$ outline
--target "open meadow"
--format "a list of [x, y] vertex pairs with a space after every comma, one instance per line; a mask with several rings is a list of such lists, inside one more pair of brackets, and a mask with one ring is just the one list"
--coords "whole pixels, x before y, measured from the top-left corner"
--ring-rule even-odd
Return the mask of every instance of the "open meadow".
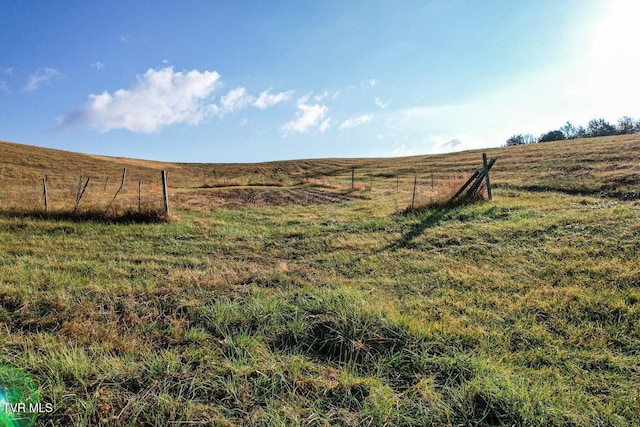
[[[482, 151], [385, 159], [324, 159], [245, 164], [181, 164], [85, 155], [0, 142], [0, 364], [25, 370], [38, 387], [41, 402], [51, 403], [54, 411], [37, 415], [36, 425], [154, 426], [159, 425], [441, 426], [500, 425], [615, 426], [640, 425], [640, 136], [630, 135], [488, 149], [487, 156], [499, 158], [491, 171], [494, 200], [448, 207], [425, 207], [448, 196], [482, 164]], [[170, 219], [157, 213], [162, 207], [161, 170], [168, 171]], [[44, 213], [42, 180], [47, 173], [49, 212]], [[128, 168], [124, 189], [113, 202], [124, 168]], [[78, 204], [78, 187], [91, 178]]]

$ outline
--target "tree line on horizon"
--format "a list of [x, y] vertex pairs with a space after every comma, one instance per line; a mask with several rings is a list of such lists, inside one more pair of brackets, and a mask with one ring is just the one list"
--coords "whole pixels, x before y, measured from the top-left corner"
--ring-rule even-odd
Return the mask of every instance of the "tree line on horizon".
[[512, 146], [537, 143], [584, 138], [618, 135], [640, 134], [640, 121], [627, 116], [618, 119], [617, 125], [613, 125], [602, 118], [590, 120], [586, 127], [581, 125], [577, 127], [567, 120], [566, 124], [558, 129], [544, 133], [537, 138], [531, 134], [517, 134], [510, 137], [506, 140], [505, 146]]

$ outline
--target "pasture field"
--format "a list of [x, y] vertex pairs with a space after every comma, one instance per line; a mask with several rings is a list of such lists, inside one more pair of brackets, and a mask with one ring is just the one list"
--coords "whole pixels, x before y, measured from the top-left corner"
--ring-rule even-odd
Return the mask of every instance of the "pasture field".
[[[53, 412], [38, 415], [36, 425], [153, 426], [157, 425], [444, 426], [491, 425], [640, 426], [640, 138], [636, 135], [485, 150], [490, 157], [500, 157], [492, 170], [493, 200], [470, 205], [402, 211], [411, 201], [414, 175], [421, 181], [417, 204], [425, 205], [481, 166], [481, 151], [390, 159], [321, 159], [239, 165], [176, 164], [82, 155], [0, 142], [0, 364], [23, 369], [39, 387], [41, 401], [53, 404]], [[116, 220], [85, 215], [68, 215], [80, 171], [93, 177], [82, 209], [102, 209], [125, 166], [134, 183], [146, 179], [149, 210], [159, 206], [156, 183], [160, 170], [169, 170], [171, 213], [170, 221]], [[42, 213], [41, 178], [50, 173], [53, 213]], [[122, 211], [137, 200], [132, 183], [119, 202]], [[356, 167], [356, 189], [350, 189], [351, 167]]]

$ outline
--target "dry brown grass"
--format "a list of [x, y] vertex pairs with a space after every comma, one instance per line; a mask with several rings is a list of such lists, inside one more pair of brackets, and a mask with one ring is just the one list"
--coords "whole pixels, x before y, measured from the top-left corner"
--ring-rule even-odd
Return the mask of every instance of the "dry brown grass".
[[431, 203], [432, 203], [438, 206], [444, 206], [450, 202], [453, 195], [465, 184], [469, 177], [462, 174], [456, 174], [439, 181], [436, 187], [434, 197]]
[[[369, 175], [373, 176], [373, 193], [396, 194], [399, 205], [411, 203], [413, 178], [416, 174], [422, 184], [417, 191], [416, 204], [441, 203], [455, 191], [461, 177], [468, 177], [481, 167], [481, 151], [499, 159], [491, 172], [493, 187], [540, 191], [556, 191], [573, 194], [597, 195], [601, 194], [622, 198], [640, 190], [640, 135], [628, 135], [480, 150], [440, 155], [393, 158], [348, 159], [323, 159], [268, 162], [253, 164], [196, 164], [159, 162], [81, 154], [4, 142], [0, 142], [0, 208], [33, 210], [42, 209], [42, 179], [47, 173], [51, 207], [54, 211], [73, 209], [80, 174], [92, 178], [80, 206], [105, 206], [119, 185], [123, 167], [127, 167], [127, 177], [124, 189], [117, 199], [129, 207], [137, 208], [137, 184], [140, 179], [143, 185], [143, 203], [161, 204], [160, 171], [167, 170], [170, 200], [175, 208], [180, 208], [180, 200], [193, 200], [188, 195], [199, 189], [252, 186], [286, 187], [307, 183], [351, 191], [351, 168], [356, 167], [356, 191], [370, 190]], [[207, 201], [198, 195], [196, 204], [207, 209]], [[395, 173], [399, 173], [400, 191], [396, 190]], [[431, 190], [431, 175], [437, 189]]]

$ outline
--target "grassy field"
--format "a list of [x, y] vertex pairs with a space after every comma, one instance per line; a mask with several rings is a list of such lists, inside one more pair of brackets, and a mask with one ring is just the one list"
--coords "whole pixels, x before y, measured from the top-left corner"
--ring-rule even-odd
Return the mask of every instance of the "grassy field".
[[[25, 370], [40, 388], [41, 401], [53, 403], [54, 412], [37, 416], [37, 426], [90, 425], [113, 426], [189, 425], [414, 426], [501, 425], [640, 426], [640, 140], [639, 136], [590, 139], [487, 150], [488, 157], [500, 157], [493, 170], [494, 201], [401, 213], [411, 200], [414, 176], [420, 180], [419, 204], [435, 199], [481, 165], [481, 152], [388, 159], [323, 159], [239, 165], [173, 164], [72, 154], [0, 142], [0, 342], [0, 363]], [[115, 221], [61, 215], [72, 208], [80, 171], [95, 180], [86, 205], [103, 207], [113, 195], [124, 166], [132, 183], [147, 180], [146, 198], [157, 205], [159, 170], [169, 170], [172, 216], [169, 222]], [[41, 180], [48, 172], [58, 215], [42, 214]], [[119, 209], [136, 202], [134, 184], [128, 184]], [[351, 167], [356, 167], [357, 188], [351, 191]]]

